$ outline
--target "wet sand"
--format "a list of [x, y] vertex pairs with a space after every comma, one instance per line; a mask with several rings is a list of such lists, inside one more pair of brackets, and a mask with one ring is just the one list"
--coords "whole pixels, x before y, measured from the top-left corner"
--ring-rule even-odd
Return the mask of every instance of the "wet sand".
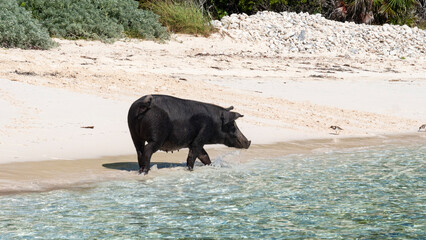
[[[117, 180], [142, 180], [151, 179], [164, 174], [172, 174], [171, 171], [186, 171], [186, 163], [187, 149], [172, 153], [159, 152], [153, 155], [151, 163], [152, 169], [148, 175], [144, 176], [138, 174], [138, 167], [136, 155], [130, 155], [74, 160], [55, 160], [32, 162], [22, 162], [1, 164], [0, 179], [0, 195], [48, 191], [58, 189], [67, 189], [89, 187], [93, 184], [99, 182]], [[350, 138], [333, 138], [291, 141], [272, 144], [259, 144], [251, 146], [248, 150], [212, 146], [207, 150], [213, 162], [224, 160], [239, 163], [261, 158], [273, 159], [292, 154], [317, 154], [343, 150], [350, 150], [381, 146], [398, 146], [416, 144], [424, 144], [426, 140], [426, 132], [419, 132], [414, 134], [396, 135], [382, 135], [374, 137]], [[201, 162], [197, 161], [194, 170], [202, 166]]]

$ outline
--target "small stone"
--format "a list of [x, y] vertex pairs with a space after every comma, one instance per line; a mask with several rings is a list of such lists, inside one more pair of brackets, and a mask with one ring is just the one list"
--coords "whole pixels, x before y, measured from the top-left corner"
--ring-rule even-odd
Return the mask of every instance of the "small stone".
[[299, 35], [298, 38], [299, 41], [304, 41], [305, 39], [305, 32], [306, 34], [305, 30], [302, 30]]
[[230, 29], [238, 29], [238, 26], [240, 26], [236, 23], [231, 23], [229, 26]]
[[354, 48], [350, 48], [349, 51], [354, 54], [357, 54], [358, 52], [358, 50]]
[[292, 47], [288, 50], [291, 52], [297, 52], [298, 50], [298, 48], [296, 47]]
[[285, 40], [291, 38], [289, 37], [293, 37], [296, 33], [292, 31], [289, 32], [283, 37]]

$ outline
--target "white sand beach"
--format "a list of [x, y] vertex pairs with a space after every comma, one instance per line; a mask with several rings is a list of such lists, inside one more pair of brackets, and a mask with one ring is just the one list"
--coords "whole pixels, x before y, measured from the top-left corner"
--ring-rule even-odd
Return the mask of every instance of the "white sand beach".
[[[263, 56], [264, 49], [256, 44], [238, 42], [226, 36], [215, 34], [208, 38], [183, 35], [173, 35], [171, 40], [165, 43], [134, 40], [124, 40], [109, 44], [93, 41], [74, 41], [55, 39], [60, 47], [46, 51], [11, 49], [0, 49], [0, 160], [1, 168], [11, 170], [2, 176], [9, 181], [20, 162], [85, 159], [129, 155], [136, 157], [127, 126], [127, 111], [132, 102], [145, 94], [167, 94], [179, 97], [213, 103], [225, 107], [233, 105], [236, 111], [246, 116], [237, 121], [241, 130], [252, 142], [254, 148], [267, 144], [314, 139], [332, 141], [343, 139], [364, 138], [410, 134], [421, 141], [426, 133], [417, 131], [420, 125], [426, 123], [426, 61], [424, 57], [403, 59], [356, 55], [350, 56], [335, 54], [306, 54], [298, 53], [277, 57]], [[329, 125], [337, 125], [345, 129], [337, 136]]]

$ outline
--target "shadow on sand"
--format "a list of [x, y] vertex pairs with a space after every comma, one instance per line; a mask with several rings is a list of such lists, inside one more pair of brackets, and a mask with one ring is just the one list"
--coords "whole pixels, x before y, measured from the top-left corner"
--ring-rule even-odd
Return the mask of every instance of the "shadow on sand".
[[[120, 170], [131, 171], [137, 171], [139, 170], [139, 166], [137, 162], [117, 162], [115, 163], [110, 163], [102, 164], [103, 167], [110, 169]], [[186, 163], [177, 163], [159, 162], [158, 162], [151, 163], [151, 168], [156, 164], [158, 169], [166, 168], [185, 167], [186, 167]]]

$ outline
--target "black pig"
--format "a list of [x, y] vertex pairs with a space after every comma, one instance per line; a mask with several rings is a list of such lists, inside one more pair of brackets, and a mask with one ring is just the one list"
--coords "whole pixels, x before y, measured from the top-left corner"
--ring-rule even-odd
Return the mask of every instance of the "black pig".
[[223, 144], [229, 147], [243, 148], [248, 149], [251, 142], [243, 135], [234, 120], [244, 116], [236, 112], [230, 112], [234, 107], [224, 108], [211, 104], [196, 101], [181, 99], [175, 97], [163, 95], [148, 95], [142, 97], [134, 102], [131, 106], [128, 113], [128, 123], [132, 139], [137, 152], [140, 173], [147, 174], [150, 168], [150, 161], [152, 154], [159, 150], [168, 151], [178, 150], [184, 148], [189, 148], [189, 153], [187, 159], [187, 166], [189, 170], [193, 169], [196, 158], [206, 165], [211, 163], [210, 159], [204, 148], [205, 144]]

